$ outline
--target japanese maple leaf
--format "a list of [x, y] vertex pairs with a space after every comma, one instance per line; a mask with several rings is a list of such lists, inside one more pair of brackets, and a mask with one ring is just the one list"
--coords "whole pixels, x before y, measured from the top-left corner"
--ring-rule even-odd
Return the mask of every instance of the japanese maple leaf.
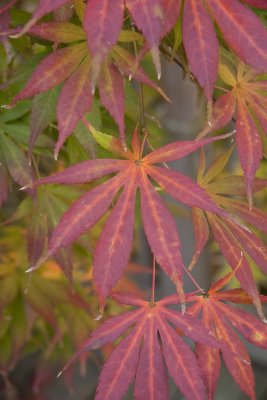
[[187, 315], [183, 315], [175, 310], [167, 308], [168, 298], [162, 300], [152, 304], [132, 295], [124, 293], [114, 293], [113, 297], [121, 303], [137, 307], [136, 309], [111, 318], [94, 331], [90, 337], [81, 347], [75, 355], [65, 367], [63, 371], [81, 354], [85, 351], [96, 349], [115, 340], [126, 333], [105, 363], [100, 375], [95, 400], [121, 400], [126, 393], [130, 384], [135, 378], [134, 391], [134, 399], [139, 400], [147, 399], [162, 400], [168, 400], [168, 391], [167, 370], [176, 385], [187, 399], [194, 400], [206, 399], [205, 390], [195, 355], [173, 328], [177, 328], [194, 341], [219, 349], [220, 343], [210, 334], [210, 330], [205, 329], [199, 321]]
[[[186, 0], [184, 4], [182, 30], [183, 36], [183, 41], [190, 69], [204, 90], [206, 97], [211, 101], [213, 89], [217, 76], [219, 46], [211, 18], [213, 18], [218, 26], [225, 40], [234, 52], [238, 55], [241, 60], [259, 70], [264, 71], [267, 69], [267, 31], [261, 21], [251, 10], [240, 3], [239, 0]], [[261, 0], [257, 1], [245, 0], [243, 2], [257, 7], [267, 9], [266, 2]]]
[[[87, 46], [85, 32], [82, 28], [69, 22], [48, 22], [33, 26], [29, 33], [50, 41], [69, 44], [69, 46], [57, 50], [45, 57], [35, 70], [26, 86], [13, 99], [12, 106], [20, 100], [28, 98], [47, 91], [65, 80], [58, 99], [56, 112], [59, 132], [59, 136], [55, 151], [55, 157], [57, 157], [59, 150], [66, 139], [72, 132], [83, 115], [90, 110], [93, 98], [91, 86], [92, 59]], [[119, 126], [120, 138], [125, 147], [124, 116], [125, 109], [124, 100], [124, 88], [123, 73], [143, 83], [150, 85], [168, 100], [165, 94], [154, 82], [149, 79], [142, 68], [136, 62], [134, 57], [127, 51], [117, 45], [112, 50], [111, 55], [107, 55], [102, 62], [97, 83], [101, 102]], [[31, 147], [36, 139], [35, 126], [33, 126], [32, 131]], [[118, 40], [126, 41], [124, 30]], [[136, 37], [136, 33], [129, 32], [129, 38]]]
[[[159, 77], [161, 72], [159, 53], [158, 49], [160, 38], [168, 33], [176, 23], [180, 7], [180, 1], [172, 0], [114, 0], [111, 2], [107, 0], [88, 0], [86, 5], [80, 0], [73, 0], [72, 2], [77, 13], [84, 25], [88, 42], [88, 46], [93, 57], [92, 67], [93, 73], [93, 85], [94, 87], [98, 76], [101, 63], [112, 47], [117, 42], [123, 22], [124, 11], [126, 7], [137, 27], [141, 30], [145, 37], [149, 46]], [[68, 0], [40, 0], [39, 4], [34, 11], [32, 17], [19, 33], [13, 36], [18, 37], [25, 33], [41, 18], [46, 14], [51, 12], [72, 1]]]
[[[218, 56], [218, 42], [210, 15], [214, 18], [228, 44], [243, 61], [260, 70], [266, 70], [267, 66], [266, 52], [267, 48], [267, 32], [260, 20], [252, 11], [240, 4], [239, 0], [204, 0], [186, 0], [184, 5], [183, 18], [183, 40], [190, 68], [203, 88], [208, 99], [211, 99], [214, 84], [217, 76]], [[92, 55], [92, 85], [95, 86], [102, 61], [116, 43], [123, 24], [124, 9], [126, 7], [138, 29], [143, 33], [151, 52], [159, 77], [161, 72], [158, 47], [161, 38], [172, 29], [177, 20], [181, 4], [180, 0], [114, 0], [110, 2], [106, 0], [88, 0], [85, 9], [80, 1], [74, 1], [74, 7], [78, 10], [85, 29], [89, 48]], [[46, 13], [50, 12], [67, 2], [67, 0], [48, 1], [42, 0], [36, 9], [31, 19], [20, 34], [25, 33], [40, 18]], [[265, 0], [244, 0], [243, 2], [253, 6], [266, 9]]]
[[[267, 271], [267, 248], [258, 235], [249, 229], [250, 225], [264, 232], [267, 232], [267, 214], [256, 208], [250, 209], [248, 205], [243, 201], [236, 197], [245, 195], [245, 186], [241, 176], [227, 176], [222, 179], [219, 176], [223, 170], [229, 159], [233, 149], [232, 147], [228, 152], [226, 152], [216, 159], [212, 165], [205, 171], [205, 158], [202, 152], [198, 172], [198, 184], [207, 191], [217, 204], [225, 208], [230, 213], [235, 215], [235, 219], [222, 218], [209, 212], [205, 212], [197, 208], [193, 208], [193, 219], [196, 241], [194, 255], [191, 264], [192, 268], [206, 243], [209, 237], [209, 224], [212, 231], [213, 235], [229, 265], [233, 268], [237, 265], [241, 251], [244, 255], [242, 258], [241, 266], [236, 273], [236, 277], [240, 282], [244, 290], [251, 296], [259, 314], [263, 318], [257, 287], [250, 269], [250, 264], [248, 256], [250, 256], [265, 274]], [[258, 191], [266, 187], [267, 180], [257, 178], [254, 182], [253, 190]]]
[[175, 24], [178, 17], [180, 6], [180, 1], [172, 0], [114, 0], [110, 2], [106, 0], [88, 0], [86, 8], [83, 22], [88, 42], [88, 46], [93, 56], [92, 68], [93, 70], [93, 83], [95, 82], [98, 75], [99, 66], [107, 53], [114, 46], [118, 39], [120, 30], [123, 24], [124, 8], [125, 6], [138, 29], [143, 33], [151, 52], [159, 78], [161, 74], [159, 51], [159, 44], [160, 40]]
[[[233, 378], [241, 388], [251, 399], [255, 399], [255, 385], [253, 371], [250, 364], [250, 358], [245, 346], [236, 332], [242, 335], [247, 340], [258, 347], [265, 349], [267, 348], [267, 325], [249, 313], [241, 309], [225, 303], [225, 301], [237, 304], [246, 304], [251, 303], [250, 297], [241, 289], [235, 289], [220, 291], [230, 280], [233, 276], [233, 271], [214, 284], [206, 295], [194, 296], [187, 296], [187, 302], [195, 302], [187, 311], [189, 315], [196, 317], [202, 312], [201, 321], [207, 330], [214, 332], [217, 339], [224, 342], [228, 348], [233, 351], [228, 351], [224, 348], [219, 349], [213, 348], [202, 343], [196, 343], [196, 353], [204, 381], [207, 391], [208, 399], [213, 400], [220, 372], [220, 352], [226, 365]], [[267, 302], [267, 296], [260, 296], [262, 302]]]
[[[267, 66], [267, 32], [260, 20], [252, 11], [240, 4], [239, 0], [187, 0], [184, 2], [182, 27], [183, 31], [183, 40], [190, 68], [203, 88], [208, 99], [211, 99], [214, 84], [217, 78], [218, 56], [219, 47], [212, 21], [210, 15], [214, 18], [228, 44], [243, 61], [261, 70], [266, 70]], [[93, 56], [93, 81], [96, 81], [100, 63], [111, 48], [116, 42], [123, 22], [124, 8], [124, 3], [138, 29], [142, 32], [149, 46], [159, 76], [160, 78], [160, 65], [158, 48], [160, 40], [176, 23], [181, 6], [181, 0], [121, 0], [115, 0], [111, 3], [106, 0], [89, 0], [86, 7], [84, 23], [89, 48]], [[249, 0], [243, 2], [261, 8], [267, 8], [263, 0]]]
[[248, 198], [251, 209], [252, 207], [252, 191], [253, 181], [256, 172], [259, 166], [262, 155], [262, 143], [260, 134], [256, 122], [259, 121], [266, 135], [267, 133], [267, 115], [266, 111], [267, 103], [266, 93], [267, 87], [267, 81], [258, 80], [259, 76], [258, 72], [250, 68], [246, 67], [243, 63], [239, 63], [237, 67], [224, 65], [220, 65], [219, 73], [221, 78], [227, 85], [233, 87], [229, 92], [219, 97], [214, 104], [212, 116], [208, 126], [199, 136], [202, 137], [212, 130], [220, 129], [230, 121], [236, 111], [236, 123], [235, 121], [237, 150], [240, 162], [244, 173], [244, 177], [246, 182]]
[[[223, 136], [197, 141], [180, 141], [169, 144], [143, 156], [137, 130], [135, 130], [132, 141], [132, 150], [124, 151], [120, 142], [111, 136], [98, 132], [89, 124], [89, 128], [95, 137], [107, 148], [125, 159], [103, 159], [91, 160], [80, 163], [50, 177], [46, 177], [36, 181], [34, 185], [53, 183], [71, 184], [89, 182], [112, 173], [117, 173], [113, 178], [89, 191], [76, 201], [64, 215], [50, 237], [48, 252], [46, 257], [54, 254], [61, 248], [70, 244], [95, 224], [107, 210], [118, 191], [122, 188], [123, 190], [117, 201], [99, 238], [94, 255], [93, 268], [94, 280], [102, 306], [106, 297], [114, 286], [122, 274], [127, 264], [130, 254], [134, 223], [135, 198], [137, 189], [140, 188], [142, 217], [147, 238], [153, 253], [157, 261], [177, 286], [178, 291], [181, 291], [182, 272], [184, 267], [180, 252], [180, 244], [175, 221], [150, 181], [149, 176], [154, 180], [170, 195], [175, 199], [190, 206], [197, 206], [225, 217], [225, 212], [216, 205], [202, 188], [189, 178], [176, 171], [153, 165], [159, 163], [177, 160], [189, 154], [205, 144], [223, 138]], [[36, 268], [40, 263], [38, 262], [32, 269]]]

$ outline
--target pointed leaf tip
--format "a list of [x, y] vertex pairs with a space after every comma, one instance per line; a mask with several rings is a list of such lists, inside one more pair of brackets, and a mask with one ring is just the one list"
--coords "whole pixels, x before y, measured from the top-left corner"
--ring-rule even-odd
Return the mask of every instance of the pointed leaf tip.
[[94, 321], [100, 321], [103, 317], [103, 312], [100, 312], [94, 319]]
[[38, 269], [51, 255], [50, 252], [47, 252], [45, 255], [41, 256], [37, 262], [32, 266], [25, 271], [25, 273], [29, 273], [34, 271]]
[[27, 190], [28, 189], [32, 187], [32, 183], [28, 184], [18, 189], [21, 191]]

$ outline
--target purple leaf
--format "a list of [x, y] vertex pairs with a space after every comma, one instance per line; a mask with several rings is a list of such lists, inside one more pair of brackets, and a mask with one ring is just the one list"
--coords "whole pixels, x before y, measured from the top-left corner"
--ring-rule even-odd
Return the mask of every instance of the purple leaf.
[[124, 102], [124, 84], [122, 76], [114, 65], [110, 63], [105, 62], [102, 68], [102, 70], [98, 84], [98, 86], [101, 102], [111, 115], [119, 126], [120, 138], [121, 142], [125, 145], [125, 137], [124, 114], [125, 109]]
[[112, 0], [112, 3], [108, 0], [88, 0], [87, 2], [84, 20], [84, 28], [86, 32], [88, 46], [93, 56], [92, 65], [92, 85], [94, 89], [100, 70], [100, 65], [110, 49], [116, 42], [123, 23], [123, 18], [124, 4], [122, 0]]
[[55, 149], [55, 157], [57, 157], [59, 150], [68, 136], [70, 135], [83, 115], [90, 109], [92, 102], [92, 94], [90, 88], [90, 66], [91, 62], [88, 56], [83, 61], [68, 79], [64, 85], [59, 97], [57, 107], [57, 116], [59, 133], [59, 137]]
[[211, 100], [214, 86], [217, 76], [219, 55], [218, 54], [218, 43], [211, 20], [202, 2], [198, 0], [186, 0], [184, 5], [183, 22], [183, 39], [186, 53], [191, 71], [196, 77], [201, 87], [203, 87], [205, 94], [208, 100]]
[[99, 238], [95, 252], [93, 264], [94, 268], [94, 280], [100, 300], [101, 305], [103, 305], [106, 298], [121, 276], [127, 265], [129, 259], [132, 241], [134, 225], [134, 217], [136, 185], [136, 173], [129, 173], [129, 179], [125, 185], [124, 189], [105, 226]]
[[88, 192], [76, 201], [64, 214], [56, 228], [55, 228], [49, 241], [48, 254], [51, 255], [58, 251], [62, 247], [68, 246], [80, 236], [92, 227], [106, 211], [111, 203], [113, 198], [118, 190], [124, 183], [127, 175], [127, 171], [123, 171], [113, 178]]
[[25, 88], [16, 95], [11, 104], [14, 105], [20, 100], [25, 99], [46, 91], [57, 85], [69, 77], [76, 68], [87, 53], [86, 44], [84, 43], [60, 49], [48, 55], [37, 67], [33, 73]]

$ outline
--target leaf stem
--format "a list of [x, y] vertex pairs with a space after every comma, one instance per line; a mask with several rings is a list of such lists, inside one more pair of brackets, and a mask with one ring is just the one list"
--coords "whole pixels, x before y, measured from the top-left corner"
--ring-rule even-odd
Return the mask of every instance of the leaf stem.
[[153, 259], [152, 274], [152, 281], [151, 298], [151, 305], [154, 306], [155, 304], [155, 284], [156, 268], [156, 260], [154, 256], [153, 255]]
[[227, 89], [222, 87], [218, 85], [215, 85], [214, 88], [224, 92], [227, 93], [229, 93], [229, 89], [228, 91]]
[[205, 293], [205, 290], [201, 288], [191, 273], [187, 268], [183, 266], [183, 268], [186, 273], [189, 277], [193, 283], [200, 292]]
[[[140, 129], [142, 133], [145, 127], [145, 114], [144, 103], [143, 88], [141, 83], [139, 81], [138, 84], [138, 88], [139, 106], [139, 112], [140, 118], [139, 116], [140, 122]], [[137, 59], [138, 54], [137, 45], [136, 41], [133, 42], [135, 58]], [[131, 26], [132, 30], [135, 31], [136, 31], [134, 23], [132, 23]]]
[[140, 156], [142, 159], [145, 144], [147, 140], [147, 130], [143, 128], [144, 134], [141, 146], [140, 152]]

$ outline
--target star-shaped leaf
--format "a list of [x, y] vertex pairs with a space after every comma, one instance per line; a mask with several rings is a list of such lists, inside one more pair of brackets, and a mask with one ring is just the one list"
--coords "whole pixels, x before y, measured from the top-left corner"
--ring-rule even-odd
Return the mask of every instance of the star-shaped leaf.
[[106, 321], [98, 328], [91, 335], [65, 367], [63, 371], [84, 351], [93, 350], [113, 341], [125, 333], [127, 333], [110, 355], [101, 372], [97, 388], [96, 399], [122, 399], [130, 384], [135, 378], [134, 397], [137, 400], [147, 399], [168, 400], [168, 392], [167, 369], [175, 384], [186, 398], [196, 400], [205, 399], [205, 390], [195, 356], [191, 349], [184, 342], [173, 328], [177, 328], [191, 339], [216, 349], [220, 348], [221, 344], [210, 334], [210, 330], [205, 329], [196, 319], [168, 308], [164, 299], [152, 304], [132, 295], [124, 293], [114, 293], [113, 297], [121, 303], [137, 307], [136, 309], [114, 317]]
[[[141, 211], [146, 235], [152, 251], [157, 261], [176, 285], [179, 292], [181, 292], [182, 276], [184, 266], [180, 252], [180, 244], [175, 221], [149, 179], [150, 177], [157, 181], [160, 186], [175, 199], [190, 206], [198, 206], [208, 211], [217, 213], [222, 216], [226, 215], [207, 194], [204, 190], [188, 177], [170, 169], [154, 166], [153, 164], [177, 160], [193, 152], [203, 145], [225, 137], [224, 136], [196, 141], [174, 142], [143, 156], [137, 130], [134, 133], [132, 143], [133, 151], [128, 150], [125, 152], [120, 142], [114, 138], [97, 131], [89, 124], [89, 128], [102, 145], [125, 159], [100, 159], [86, 161], [68, 168], [64, 171], [49, 177], [43, 178], [33, 184], [36, 185], [51, 183], [71, 184], [89, 182], [112, 173], [117, 174], [105, 182], [86, 193], [72, 205], [64, 215], [51, 236], [46, 257], [54, 254], [63, 247], [69, 245], [94, 225], [108, 209], [119, 190], [123, 189], [99, 238], [94, 257], [94, 279], [101, 303], [104, 304], [105, 299], [122, 274], [127, 264], [130, 254], [134, 223], [135, 198], [137, 189], [141, 191]], [[39, 262], [33, 268], [39, 266]]]

